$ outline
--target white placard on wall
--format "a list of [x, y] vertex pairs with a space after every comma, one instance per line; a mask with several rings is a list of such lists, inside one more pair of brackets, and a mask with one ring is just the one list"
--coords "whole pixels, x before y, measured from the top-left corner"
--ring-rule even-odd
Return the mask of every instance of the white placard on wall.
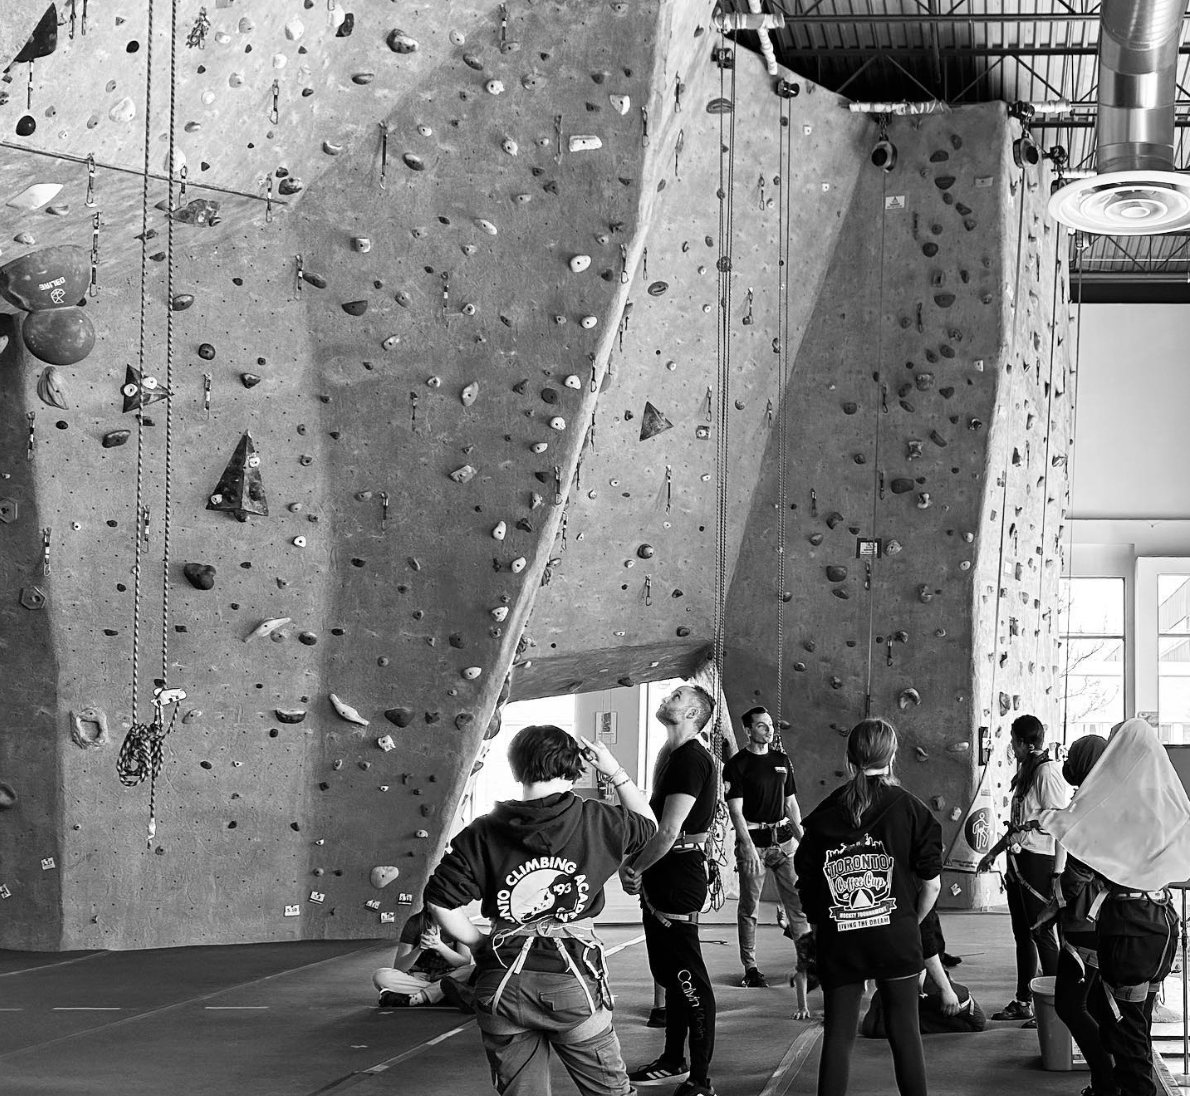
[[618, 743], [618, 713], [614, 711], [594, 712], [595, 730], [596, 741], [610, 746]]

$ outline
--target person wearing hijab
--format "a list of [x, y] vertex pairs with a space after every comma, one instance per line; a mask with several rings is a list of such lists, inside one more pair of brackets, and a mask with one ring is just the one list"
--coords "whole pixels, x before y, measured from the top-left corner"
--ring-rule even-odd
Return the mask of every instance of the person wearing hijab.
[[850, 731], [846, 748], [852, 779], [829, 795], [803, 822], [804, 836], [795, 854], [795, 867], [803, 909], [816, 934], [817, 970], [824, 992], [824, 1033], [817, 1085], [818, 1096], [846, 1096], [850, 1055], [854, 1044], [866, 979], [875, 979], [884, 1004], [885, 1024], [900, 1096], [926, 1096], [927, 1086], [918, 1015], [918, 977], [924, 965], [920, 926], [939, 896], [942, 850], [940, 825], [926, 805], [899, 786], [892, 771], [898, 740], [893, 726], [883, 719], [864, 719]]
[[1105, 992], [1092, 994], [1089, 1004], [1104, 1048], [1113, 1058], [1115, 1090], [1127, 1096], [1157, 1096], [1158, 1087], [1153, 1076], [1150, 1025], [1157, 992], [1172, 968], [1179, 926], [1167, 885], [1190, 878], [1190, 801], [1154, 729], [1144, 720], [1133, 717], [1114, 729], [1107, 745], [1066, 809], [1045, 811], [1039, 821], [1069, 853], [1103, 878], [1106, 889], [1097, 904], [1099, 974]]
[[[1054, 874], [1054, 897], [1058, 912], [1057, 921], [1061, 946], [1055, 980], [1054, 1007], [1087, 1061], [1092, 1084], [1083, 1090], [1083, 1096], [1114, 1096], [1118, 1091], [1114, 1077], [1114, 1062], [1102, 1043], [1097, 1022], [1088, 1009], [1088, 1001], [1103, 994], [1098, 968], [1096, 923], [1089, 914], [1104, 886], [1101, 878], [1085, 864], [1072, 855], [1059, 843], [1056, 850]], [[1084, 782], [1108, 745], [1107, 739], [1097, 735], [1088, 735], [1072, 743], [1062, 773], [1067, 783], [1076, 788]]]
[[1045, 727], [1035, 715], [1021, 715], [1012, 723], [1010, 746], [1019, 766], [1011, 784], [1011, 826], [1003, 838], [980, 860], [977, 871], [989, 871], [1000, 852], [1008, 851], [1008, 869], [1004, 879], [1015, 945], [1017, 982], [1014, 1000], [992, 1016], [993, 1020], [1026, 1020], [1025, 1026], [1035, 1027], [1031, 983], [1038, 973], [1053, 977], [1057, 972], [1058, 944], [1053, 924], [1034, 928], [1046, 908], [1052, 888], [1055, 848], [1052, 836], [1020, 828], [1038, 818], [1042, 810], [1065, 807], [1071, 796], [1058, 767], [1045, 748]]

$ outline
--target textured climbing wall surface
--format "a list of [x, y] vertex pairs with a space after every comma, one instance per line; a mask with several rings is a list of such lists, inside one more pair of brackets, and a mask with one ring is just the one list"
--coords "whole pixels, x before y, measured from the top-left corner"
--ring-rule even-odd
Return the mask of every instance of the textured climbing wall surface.
[[[5, 262], [59, 243], [90, 247], [93, 214], [100, 214], [98, 290], [83, 309], [98, 334], [91, 354], [47, 374], [11, 328], [4, 352], [3, 484], [20, 505], [17, 520], [0, 524], [6, 663], [0, 781], [18, 796], [0, 815], [0, 944], [35, 947], [136, 947], [304, 936], [377, 936], [404, 918], [424, 879], [515, 654], [532, 594], [539, 584], [624, 300], [620, 245], [638, 237], [647, 108], [672, 6], [556, 3], [529, 6], [453, 5], [450, 16], [410, 3], [327, 12], [310, 4], [238, 3], [206, 9], [181, 3], [175, 126], [191, 184], [184, 195], [160, 182], [149, 187], [142, 361], [140, 181], [99, 166], [89, 207], [87, 166], [24, 153], [3, 158], [0, 234]], [[154, 36], [137, 12], [104, 13], [34, 66], [31, 112], [15, 76], [0, 121], [13, 143], [139, 169], [147, 41], [155, 42], [150, 170], [162, 170], [168, 141], [168, 43], [159, 2]], [[146, 846], [148, 784], [126, 790], [116, 781], [115, 752], [133, 718], [131, 691], [135, 545], [142, 544], [138, 721], [151, 719], [153, 681], [161, 676], [163, 590], [168, 591], [168, 684], [189, 694], [178, 707], [156, 791], [156, 832]], [[167, 415], [171, 474], [169, 565], [163, 576]], [[264, 196], [271, 177], [275, 202], [197, 188], [195, 180]], [[369, 882], [377, 864], [400, 869], [386, 890]], [[133, 412], [145, 400], [143, 434]]]
[[[697, 33], [694, 5], [674, 32], [670, 63], [659, 81], [664, 113], [653, 113], [649, 188], [653, 205], [611, 360], [611, 368], [567, 508], [565, 534], [554, 545], [547, 584], [538, 594], [529, 628], [533, 640], [532, 665], [517, 671], [512, 696], [540, 696], [692, 673], [704, 659], [714, 634], [716, 586], [716, 455], [714, 409], [721, 360], [730, 379], [726, 494], [728, 581], [744, 533], [754, 486], [764, 461], [778, 399], [778, 337], [782, 296], [777, 239], [785, 218], [789, 218], [788, 341], [794, 349], [812, 312], [859, 173], [866, 165], [869, 122], [846, 111], [844, 100], [797, 77], [798, 97], [779, 98], [759, 56], [740, 51], [735, 70], [721, 70], [711, 59], [714, 42]], [[728, 344], [720, 338], [720, 255], [731, 260], [732, 319]], [[730, 237], [717, 191], [733, 194]], [[735, 114], [717, 113], [735, 94]], [[781, 144], [782, 113], [789, 142]]]
[[[786, 407], [784, 497], [780, 477], [781, 425], [773, 430], [731, 590], [725, 689], [735, 711], [758, 701], [774, 705], [781, 680], [785, 741], [799, 764], [804, 808], [820, 799], [844, 777], [843, 736], [866, 711], [892, 718], [903, 736], [899, 767], [904, 784], [935, 808], [949, 846], [976, 787], [980, 725], [992, 728], [991, 779], [999, 812], [1009, 773], [1005, 745], [1014, 708], [1052, 717], [1053, 635], [1069, 424], [1066, 277], [1053, 233], [1041, 220], [1049, 180], [1013, 165], [1010, 124], [999, 104], [911, 121], [899, 119], [889, 129], [899, 154], [894, 172], [866, 171], [858, 186], [813, 318], [793, 364]], [[944, 900], [958, 906], [984, 900], [967, 876], [948, 877]], [[860, 539], [882, 541], [880, 558], [857, 558]], [[784, 504], [785, 580], [777, 580]]]

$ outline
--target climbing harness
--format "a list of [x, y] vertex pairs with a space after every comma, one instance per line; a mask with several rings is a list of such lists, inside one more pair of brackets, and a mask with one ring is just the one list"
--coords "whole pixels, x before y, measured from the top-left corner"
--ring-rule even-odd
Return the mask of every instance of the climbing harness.
[[[149, 208], [149, 159], [151, 151], [154, 18], [152, 3], [148, 9], [142, 209], [140, 301], [137, 378], [143, 381], [136, 386], [136, 469], [134, 541], [131, 708], [133, 721], [117, 758], [117, 772], [122, 784], [131, 788], [149, 779], [150, 797], [146, 844], [151, 844], [156, 832], [156, 781], [162, 767], [164, 741], [175, 725], [178, 703], [187, 696], [183, 690], [168, 688], [170, 607], [169, 598], [172, 498], [172, 375], [174, 352], [173, 312], [175, 263], [173, 243], [173, 218], [175, 187], [177, 56], [177, 0], [171, 2], [168, 135], [169, 145], [169, 188], [166, 221], [167, 289], [165, 376], [164, 487], [162, 535], [161, 628], [161, 669], [154, 695], [152, 721], [142, 722], [139, 707], [140, 657], [145, 544], [148, 539], [149, 510], [144, 501], [145, 456], [144, 413], [150, 378], [144, 376], [147, 350]], [[164, 711], [167, 706], [173, 706], [167, 726]]]

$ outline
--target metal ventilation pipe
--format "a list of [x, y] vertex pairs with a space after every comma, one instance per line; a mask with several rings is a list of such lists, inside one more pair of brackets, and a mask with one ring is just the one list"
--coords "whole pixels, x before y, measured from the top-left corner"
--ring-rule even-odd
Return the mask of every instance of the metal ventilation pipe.
[[1126, 235], [1155, 234], [1185, 228], [1190, 222], [1190, 181], [1174, 170], [1176, 70], [1186, 0], [1104, 0], [1101, 11], [1096, 176], [1065, 185], [1052, 196], [1049, 210], [1061, 223], [1087, 232]]

